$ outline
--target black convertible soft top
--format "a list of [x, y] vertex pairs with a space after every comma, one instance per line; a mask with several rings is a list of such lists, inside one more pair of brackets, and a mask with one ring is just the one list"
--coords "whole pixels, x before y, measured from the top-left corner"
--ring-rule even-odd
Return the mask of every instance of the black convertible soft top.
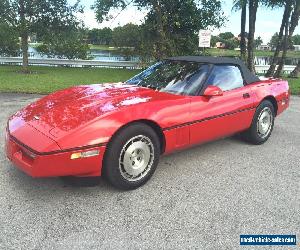
[[243, 61], [235, 58], [225, 57], [221, 57], [201, 56], [177, 56], [179, 57], [175, 57], [167, 58], [167, 60], [182, 61], [195, 62], [213, 64], [226, 64], [235, 65], [239, 67], [244, 78], [246, 84], [251, 84], [251, 83], [260, 81], [260, 80], [257, 76], [250, 72], [250, 71], [245, 65]]

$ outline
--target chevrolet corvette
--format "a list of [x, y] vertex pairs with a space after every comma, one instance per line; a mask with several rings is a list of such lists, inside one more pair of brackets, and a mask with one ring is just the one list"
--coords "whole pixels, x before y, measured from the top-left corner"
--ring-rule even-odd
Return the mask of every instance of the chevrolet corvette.
[[246, 68], [241, 60], [230, 58], [187, 56], [167, 58], [157, 63], [125, 82], [110, 84], [101, 84], [77, 86], [55, 92], [27, 106], [9, 118], [6, 130], [6, 154], [9, 160], [22, 171], [33, 177], [53, 177], [62, 176], [85, 177], [105, 176], [110, 183], [119, 189], [134, 189], [144, 184], [153, 174], [158, 164], [160, 155], [169, 153], [209, 141], [239, 133], [245, 140], [256, 145], [266, 142], [272, 133], [275, 118], [288, 108], [290, 96], [288, 82], [280, 79], [260, 79]]

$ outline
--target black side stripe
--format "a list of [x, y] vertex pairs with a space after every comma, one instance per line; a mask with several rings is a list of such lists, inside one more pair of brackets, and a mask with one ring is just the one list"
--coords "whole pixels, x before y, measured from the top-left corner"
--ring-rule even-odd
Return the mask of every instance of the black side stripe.
[[182, 124], [177, 125], [165, 128], [162, 130], [165, 131], [170, 130], [178, 128], [195, 124], [214, 119], [226, 116], [231, 115], [238, 113], [255, 109], [255, 107], [250, 107], [252, 108], [248, 108], [231, 112], [227, 112], [219, 115], [209, 117], [198, 120], [193, 121], [184, 123]]
[[91, 148], [104, 146], [107, 144], [105, 143], [97, 144], [84, 146], [80, 147], [76, 147], [62, 150], [58, 150], [46, 152], [39, 152], [33, 149], [21, 142], [17, 139], [11, 135], [10, 134], [10, 139], [11, 139], [17, 144], [23, 147], [29, 151], [35, 154], [36, 155], [50, 155], [60, 153], [70, 152], [72, 151], [83, 150]]

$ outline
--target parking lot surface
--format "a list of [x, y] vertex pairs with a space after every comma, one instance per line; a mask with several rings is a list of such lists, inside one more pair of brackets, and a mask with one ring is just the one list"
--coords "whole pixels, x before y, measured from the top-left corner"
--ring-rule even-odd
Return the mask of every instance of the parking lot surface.
[[[272, 136], [264, 145], [254, 146], [241, 141], [235, 137], [220, 140], [162, 157], [155, 174], [147, 184], [137, 190], [124, 192], [115, 189], [103, 180], [96, 187], [81, 187], [67, 183], [58, 178], [34, 179], [17, 170], [6, 158], [4, 152], [4, 137], [7, 118], [17, 110], [39, 97], [35, 95], [0, 94], [0, 216], [0, 249], [239, 249], [239, 234], [296, 234], [300, 244], [300, 97], [293, 97], [290, 108], [276, 119]], [[247, 247], [240, 247], [244, 249], [254, 249]], [[284, 247], [278, 249], [290, 249]]]

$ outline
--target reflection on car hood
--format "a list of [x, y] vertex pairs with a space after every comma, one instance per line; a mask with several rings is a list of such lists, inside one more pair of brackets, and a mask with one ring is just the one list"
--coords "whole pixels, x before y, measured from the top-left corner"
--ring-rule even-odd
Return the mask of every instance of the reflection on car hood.
[[49, 133], [53, 128], [66, 132], [76, 128], [92, 120], [103, 116], [109, 113], [126, 106], [150, 101], [158, 92], [150, 89], [119, 83], [114, 84], [103, 84], [79, 86], [73, 87], [53, 93], [29, 105], [14, 115], [10, 120], [10, 131], [16, 129], [24, 123], [26, 123], [47, 134], [51, 137], [53, 134]]

